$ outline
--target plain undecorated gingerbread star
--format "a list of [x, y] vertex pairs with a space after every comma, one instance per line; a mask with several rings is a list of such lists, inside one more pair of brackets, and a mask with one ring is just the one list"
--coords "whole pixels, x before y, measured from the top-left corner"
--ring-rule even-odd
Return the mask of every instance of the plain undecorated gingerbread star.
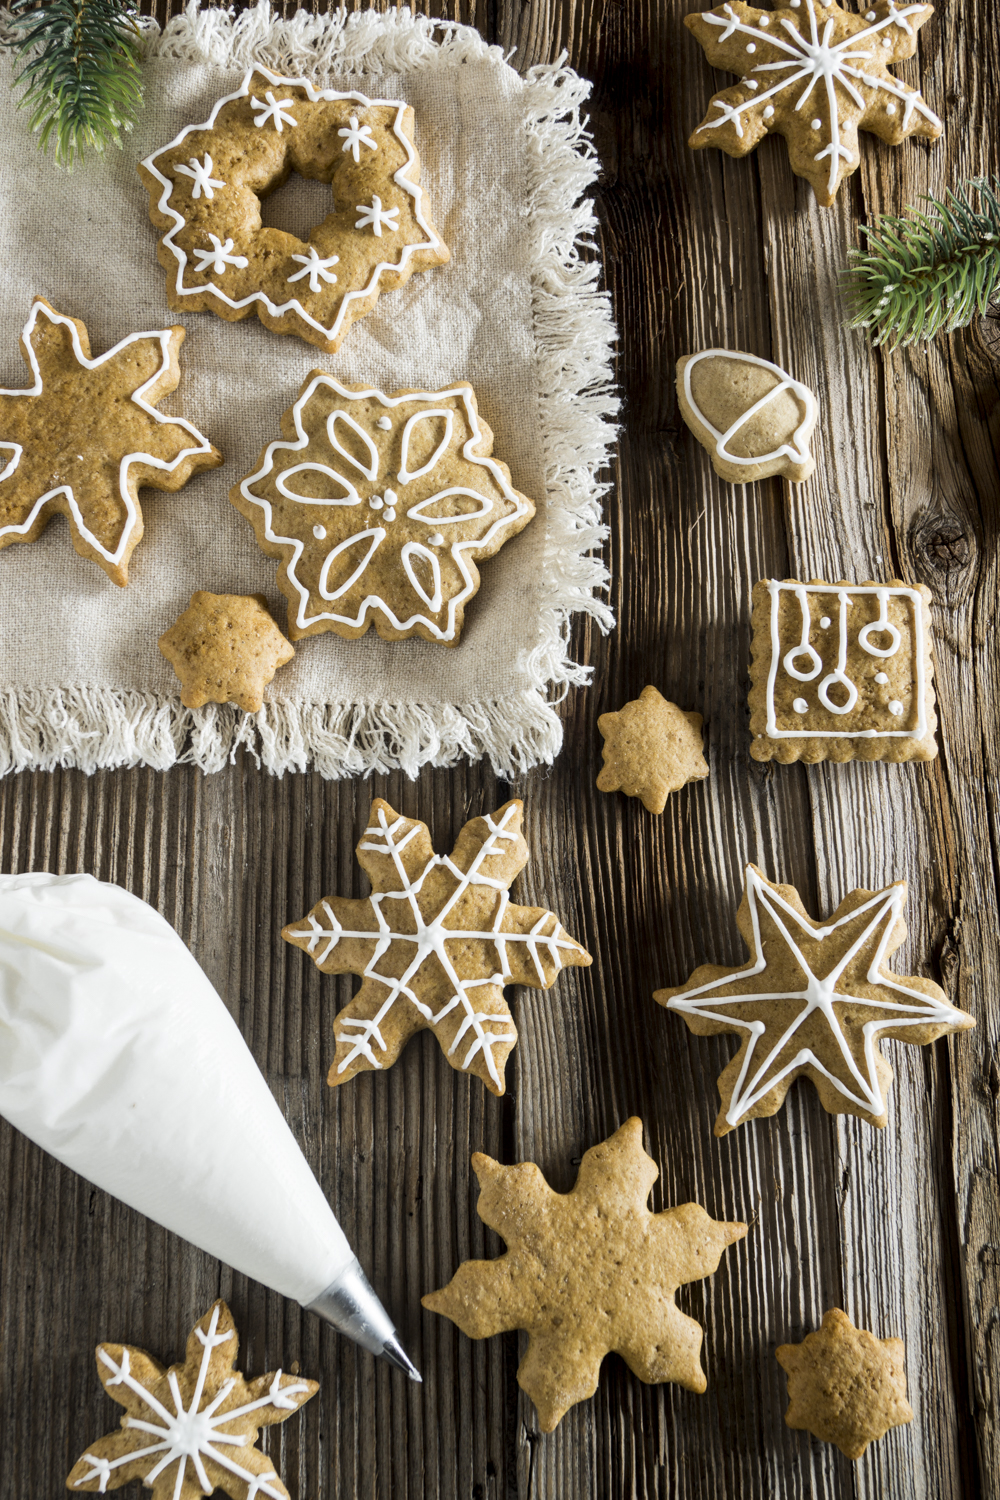
[[595, 1394], [604, 1355], [617, 1351], [642, 1382], [674, 1382], [699, 1393], [707, 1384], [700, 1360], [703, 1328], [675, 1306], [676, 1288], [715, 1272], [725, 1248], [746, 1235], [746, 1224], [714, 1221], [694, 1202], [654, 1214], [648, 1208], [649, 1193], [660, 1172], [642, 1148], [642, 1121], [632, 1117], [609, 1139], [585, 1152], [574, 1188], [565, 1196], [552, 1191], [535, 1163], [506, 1167], [477, 1152], [471, 1160], [481, 1186], [478, 1216], [503, 1237], [508, 1249], [498, 1260], [464, 1262], [446, 1288], [422, 1297], [424, 1307], [449, 1317], [467, 1336], [478, 1339], [519, 1329], [529, 1332], [529, 1347], [517, 1373], [518, 1383], [535, 1403], [542, 1431], [552, 1432], [569, 1407]]
[[702, 746], [702, 715], [684, 711], [664, 698], [654, 686], [646, 686], [638, 699], [626, 703], [620, 711], [602, 714], [597, 727], [604, 738], [603, 767], [597, 778], [597, 788], [608, 793], [621, 789], [628, 796], [640, 798], [649, 811], [658, 814], [663, 812], [668, 795], [691, 781], [704, 779], [709, 773]]
[[277, 669], [292, 659], [296, 653], [272, 619], [263, 595], [235, 596], [198, 591], [193, 594], [188, 608], [159, 640], [160, 651], [170, 661], [182, 685], [181, 700], [186, 707], [197, 708], [208, 702], [234, 702], [247, 712], [258, 712], [263, 704], [263, 688], [272, 680]]
[[784, 1419], [790, 1428], [809, 1431], [822, 1441], [834, 1444], [851, 1459], [860, 1459], [868, 1444], [881, 1438], [891, 1428], [911, 1422], [914, 1414], [907, 1400], [903, 1342], [897, 1338], [879, 1340], [866, 1330], [855, 1328], [844, 1312], [835, 1308], [825, 1313], [820, 1331], [809, 1334], [801, 1344], [778, 1346], [775, 1357], [788, 1376], [789, 1405]]

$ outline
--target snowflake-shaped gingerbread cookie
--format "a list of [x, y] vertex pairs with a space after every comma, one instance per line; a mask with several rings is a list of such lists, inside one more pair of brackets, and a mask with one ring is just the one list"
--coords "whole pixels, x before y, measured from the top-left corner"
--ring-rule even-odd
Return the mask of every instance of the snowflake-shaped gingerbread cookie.
[[694, 149], [715, 145], [734, 157], [750, 153], [769, 132], [784, 135], [793, 172], [811, 182], [821, 204], [831, 206], [840, 183], [859, 166], [858, 130], [864, 129], [895, 146], [912, 134], [932, 141], [942, 133], [942, 124], [918, 92], [901, 83], [888, 72], [889, 67], [915, 54], [918, 29], [934, 15], [932, 5], [896, 4], [894, 0], [878, 0], [860, 16], [821, 0], [788, 0], [769, 12], [734, 0], [705, 13], [688, 15], [684, 19], [714, 67], [742, 75], [742, 82], [713, 96], [705, 119], [688, 140]]
[[476, 562], [492, 556], [533, 518], [535, 504], [512, 487], [508, 467], [492, 456], [493, 433], [479, 415], [472, 387], [460, 385], [433, 392], [400, 390], [388, 395], [369, 387], [343, 385], [331, 375], [314, 370], [282, 422], [284, 437], [265, 446], [257, 469], [229, 492], [231, 501], [251, 522], [262, 550], [281, 561], [277, 583], [289, 601], [288, 634], [293, 639], [330, 630], [350, 639], [363, 635], [372, 624], [383, 639], [396, 640], [417, 636], [451, 646], [459, 641], [466, 604], [480, 586]]
[[[432, 222], [427, 199], [419, 183], [420, 163], [414, 144], [414, 112], [405, 102], [317, 88], [301, 78], [282, 77], [260, 67], [248, 71], [239, 89], [218, 101], [206, 122], [189, 126], [138, 166], [150, 196], [150, 217], [165, 232], [157, 253], [167, 273], [168, 301], [178, 311], [210, 310], [233, 322], [256, 313], [264, 324], [278, 333], [294, 333], [328, 352], [336, 351], [352, 322], [373, 308], [381, 292], [402, 286], [412, 273], [446, 263], [450, 255]], [[304, 239], [261, 223], [261, 199], [281, 186], [292, 171], [331, 186], [330, 212]]]

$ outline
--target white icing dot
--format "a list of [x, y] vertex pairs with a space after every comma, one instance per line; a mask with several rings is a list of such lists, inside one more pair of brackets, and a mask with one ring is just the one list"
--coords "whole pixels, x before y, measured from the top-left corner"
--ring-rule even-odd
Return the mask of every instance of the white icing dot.
[[774, 110], [773, 106], [769, 105], [764, 108], [763, 117], [766, 119], [771, 118], [774, 114]]
[[372, 495], [369, 500], [369, 504], [370, 508], [377, 511], [381, 509], [383, 505], [382, 498], [377, 495]]
[[755, 91], [758, 89], [759, 85], [757, 80], [746, 80], [746, 87], [751, 91]]
[[327, 534], [326, 528], [318, 524], [313, 527], [313, 535], [318, 540], [324, 540]]
[[391, 489], [387, 488], [385, 492], [385, 502], [387, 506], [394, 506], [397, 501], [396, 493]]
[[803, 698], [799, 697], [794, 700], [793, 705], [794, 710], [799, 714], [803, 714], [807, 712], [809, 706], [807, 701]]
[[888, 36], [883, 36], [882, 40], [884, 48], [891, 48], [893, 44], [892, 39]]
[[892, 115], [896, 113], [896, 105], [891, 102], [886, 105], [886, 110], [887, 114]]
[[440, 546], [444, 545], [445, 538], [439, 531], [430, 535], [428, 539], [430, 544], [434, 546]]
[[390, 419], [387, 415], [383, 415], [378, 420], [376, 425], [382, 430], [389, 430], [392, 424]]
[[889, 712], [896, 716], [901, 716], [904, 710], [902, 703], [898, 700], [891, 700], [888, 705]]
[[759, 18], [758, 24], [762, 28], [767, 28], [770, 22], [770, 18], [768, 15], [764, 15]]
[[870, 10], [865, 13], [865, 19], [870, 22], [876, 20], [876, 11]]
[[756, 44], [752, 42], [747, 44], [746, 48], [746, 52], [752, 54], [756, 52]]
[[821, 628], [825, 629], [829, 628], [831, 624], [831, 620], [829, 616], [823, 616], [820, 621]]
[[396, 513], [395, 509], [390, 507], [384, 511], [384, 519], [388, 521], [394, 521]]
[[886, 673], [881, 671], [877, 673], [876, 672], [874, 680], [877, 684], [883, 685], [887, 683], [889, 679]]
[[811, 128], [816, 131], [820, 130], [822, 122], [819, 118], [814, 118], [811, 123]]
[[800, 4], [800, 0], [789, 0], [790, 7], [794, 9], [799, 8]]

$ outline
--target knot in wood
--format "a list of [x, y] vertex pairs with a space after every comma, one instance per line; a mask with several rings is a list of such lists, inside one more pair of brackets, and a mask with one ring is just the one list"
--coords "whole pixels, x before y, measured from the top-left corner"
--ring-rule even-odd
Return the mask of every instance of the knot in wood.
[[918, 546], [929, 566], [937, 572], [945, 574], [965, 569], [972, 559], [972, 544], [963, 527], [955, 516], [935, 516], [925, 523], [918, 536]]

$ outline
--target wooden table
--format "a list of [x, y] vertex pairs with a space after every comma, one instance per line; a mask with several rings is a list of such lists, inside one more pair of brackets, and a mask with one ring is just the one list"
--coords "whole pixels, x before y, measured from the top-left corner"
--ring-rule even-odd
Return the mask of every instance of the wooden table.
[[[54, 1498], [82, 1446], [114, 1423], [92, 1367], [99, 1338], [124, 1338], [172, 1360], [195, 1318], [221, 1293], [234, 1308], [250, 1373], [299, 1362], [323, 1387], [303, 1419], [270, 1431], [270, 1447], [294, 1497], [586, 1500], [590, 1497], [1000, 1496], [1000, 1338], [998, 802], [1000, 691], [996, 637], [1000, 366], [995, 323], [889, 356], [844, 330], [834, 277], [861, 220], [998, 166], [1000, 30], [987, 0], [944, 4], [899, 76], [921, 85], [947, 130], [934, 149], [864, 140], [863, 163], [832, 210], [822, 210], [774, 141], [743, 162], [685, 146], [716, 83], [674, 0], [458, 0], [432, 9], [475, 24], [526, 67], [560, 54], [595, 82], [591, 120], [604, 169], [598, 197], [605, 266], [618, 317], [624, 414], [608, 545], [618, 629], [607, 639], [580, 625], [574, 646], [595, 677], [565, 702], [566, 745], [556, 765], [503, 784], [482, 764], [356, 783], [261, 775], [249, 758], [212, 777], [190, 769], [12, 775], [0, 784], [0, 869], [89, 871], [147, 898], [176, 926], [225, 998], [425, 1377], [418, 1388], [298, 1310], [111, 1200], [5, 1127], [1, 1128], [0, 1500]], [[545, 1437], [517, 1384], [518, 1334], [474, 1344], [418, 1303], [466, 1258], [501, 1250], [478, 1220], [469, 1151], [538, 1163], [558, 1190], [571, 1186], [582, 1151], [637, 1113], [661, 1172], [654, 1207], [698, 1200], [716, 1218], [748, 1220], [752, 1230], [712, 1279], [681, 1290], [678, 1304], [705, 1325], [706, 1395], [639, 1384], [617, 1356], [606, 1359], [598, 1393]], [[501, 1101], [449, 1067], [432, 1036], [416, 1038], [391, 1072], [327, 1090], [334, 1013], [353, 991], [350, 979], [326, 979], [278, 938], [281, 921], [301, 915], [322, 892], [363, 893], [353, 851], [374, 793], [429, 823], [442, 850], [469, 816], [523, 796], [533, 859], [515, 894], [555, 909], [596, 958], [591, 970], [568, 970], [550, 992], [517, 992], [513, 1007], [520, 1032]], [[811, 1085], [798, 1083], [779, 1116], [713, 1140], [716, 1082], [733, 1039], [700, 1040], [650, 1000], [653, 985], [680, 984], [699, 961], [742, 961], [734, 919], [746, 859], [796, 886], [817, 916], [853, 887], [909, 879], [908, 937], [896, 967], [936, 978], [978, 1021], [975, 1032], [921, 1050], [886, 1044], [896, 1074], [886, 1130], [825, 1114]], [[748, 590], [760, 576], [880, 578], [894, 573], [929, 584], [934, 593], [941, 755], [930, 765], [764, 766], [747, 755]], [[720, 482], [678, 416], [672, 374], [678, 354], [717, 343], [778, 359], [821, 395], [816, 477], [798, 490], [773, 480], [740, 490]], [[777, 1342], [800, 1339], [835, 1304], [881, 1336], [902, 1335], [915, 1422], [876, 1443], [858, 1463], [784, 1425], [785, 1381], [772, 1355]], [[595, 719], [650, 683], [705, 716], [712, 779], [672, 797], [662, 818], [593, 786], [601, 755]]]

